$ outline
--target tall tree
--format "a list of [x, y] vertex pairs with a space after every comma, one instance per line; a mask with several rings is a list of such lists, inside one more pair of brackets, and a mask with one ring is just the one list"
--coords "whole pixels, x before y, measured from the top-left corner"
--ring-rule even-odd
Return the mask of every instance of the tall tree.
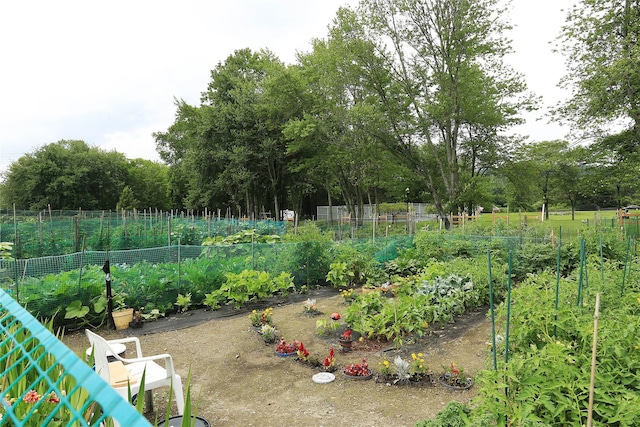
[[123, 154], [115, 152], [107, 152], [96, 147], [90, 147], [82, 140], [62, 140], [44, 146], [21, 157], [10, 165], [6, 174], [2, 192], [5, 202], [16, 205], [18, 209], [43, 209], [49, 206], [54, 209], [114, 209], [127, 179], [127, 160]]
[[270, 76], [282, 73], [284, 65], [268, 51], [253, 52], [248, 49], [240, 49], [211, 71], [211, 80], [206, 91], [202, 93], [200, 107], [193, 107], [179, 101], [176, 121], [167, 132], [155, 134], [157, 145], [165, 160], [170, 160], [174, 178], [178, 178], [186, 186], [187, 194], [183, 199], [186, 207], [193, 208], [212, 207], [222, 205], [230, 206], [236, 215], [256, 213], [266, 204], [278, 212], [285, 189], [283, 158], [286, 153], [282, 127], [288, 117], [281, 117], [266, 97], [267, 90], [266, 81]]
[[557, 118], [570, 120], [578, 132], [586, 136], [600, 136], [618, 132], [621, 128], [629, 130], [632, 136], [631, 141], [636, 150], [640, 143], [640, 51], [638, 47], [640, 40], [640, 0], [580, 0], [568, 13], [565, 25], [559, 38], [560, 45], [559, 49], [564, 53], [568, 67], [568, 73], [560, 82], [561, 86], [572, 90], [572, 97], [556, 109], [555, 113]]
[[[503, 10], [498, 9], [498, 0], [364, 0], [360, 10], [366, 30], [362, 29], [357, 37], [371, 37], [390, 72], [386, 74], [377, 69], [367, 77], [378, 92], [378, 99], [385, 112], [382, 120], [387, 123], [378, 130], [381, 141], [419, 175], [430, 192], [439, 214], [445, 218], [458, 202], [462, 186], [460, 156], [466, 134], [477, 143], [496, 144], [496, 139], [482, 137], [495, 134], [520, 121], [517, 117], [518, 110], [532, 105], [532, 98], [520, 95], [526, 90], [521, 76], [502, 63], [504, 55], [510, 51], [509, 43], [503, 35], [508, 26], [502, 21]], [[386, 134], [382, 129], [391, 129]]]
[[[313, 52], [299, 56], [300, 73], [306, 84], [305, 95], [312, 100], [306, 103], [303, 117], [288, 124], [284, 131], [290, 139], [289, 150], [299, 153], [308, 152], [309, 157], [300, 157], [301, 162], [312, 165], [325, 187], [331, 206], [334, 187], [338, 189], [352, 218], [363, 219], [363, 207], [366, 202], [376, 203], [377, 192], [382, 189], [381, 181], [392, 174], [392, 163], [372, 136], [368, 128], [375, 124], [370, 109], [372, 105], [366, 101], [375, 94], [362, 78], [362, 63], [374, 59], [373, 46], [365, 40], [350, 38], [350, 34], [340, 26], [332, 28], [326, 40], [313, 40]], [[337, 15], [343, 26], [351, 26], [355, 21], [355, 14], [343, 8]]]

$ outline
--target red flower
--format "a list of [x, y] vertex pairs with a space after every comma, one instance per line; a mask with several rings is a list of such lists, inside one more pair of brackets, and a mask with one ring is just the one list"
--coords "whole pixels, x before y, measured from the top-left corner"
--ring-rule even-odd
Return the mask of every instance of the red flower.
[[330, 318], [333, 320], [340, 320], [341, 317], [339, 313], [335, 312], [330, 315]]
[[333, 365], [334, 361], [334, 354], [335, 356], [334, 348], [332, 347], [329, 352], [329, 355], [323, 361], [323, 366], [326, 367], [330, 367]]
[[298, 347], [298, 356], [305, 359], [309, 356], [310, 353], [306, 350], [303, 343], [301, 341]]
[[56, 404], [60, 403], [60, 400], [56, 393], [52, 391], [49, 395], [47, 399], [48, 402], [51, 403]]
[[279, 343], [277, 345], [275, 350], [277, 353], [286, 354], [293, 353], [297, 351], [299, 347], [300, 343], [299, 341], [295, 340], [291, 343], [290, 344], [286, 343], [285, 339], [281, 338]]
[[35, 403], [39, 401], [41, 397], [35, 390], [31, 390], [27, 392], [23, 398], [23, 401], [27, 403]]
[[459, 375], [460, 371], [456, 368], [454, 363], [452, 362], [450, 366], [451, 373], [455, 376], [457, 377]]
[[351, 340], [352, 331], [350, 330], [345, 330], [341, 336], [341, 338], [348, 341], [349, 340]]
[[353, 376], [368, 376], [371, 372], [368, 366], [368, 364], [365, 358], [363, 358], [361, 363], [351, 364], [346, 366], [344, 371], [346, 375]]

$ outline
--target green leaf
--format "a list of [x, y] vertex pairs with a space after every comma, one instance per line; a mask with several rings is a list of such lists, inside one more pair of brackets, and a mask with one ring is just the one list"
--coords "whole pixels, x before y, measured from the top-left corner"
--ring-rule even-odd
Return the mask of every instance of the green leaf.
[[75, 300], [66, 308], [65, 313], [65, 319], [83, 318], [89, 313], [90, 309], [88, 306], [83, 306], [81, 300]]

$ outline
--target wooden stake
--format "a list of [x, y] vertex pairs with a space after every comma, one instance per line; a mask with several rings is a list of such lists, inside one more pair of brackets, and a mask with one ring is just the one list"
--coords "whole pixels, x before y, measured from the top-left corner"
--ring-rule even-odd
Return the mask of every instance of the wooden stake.
[[600, 297], [600, 293], [597, 293], [596, 297], [596, 301], [594, 313], [594, 329], [593, 338], [592, 355], [591, 374], [589, 395], [588, 414], [587, 427], [591, 427], [592, 425], [593, 399], [594, 400], [595, 373], [596, 367], [596, 355], [597, 341], [598, 327], [599, 313]]

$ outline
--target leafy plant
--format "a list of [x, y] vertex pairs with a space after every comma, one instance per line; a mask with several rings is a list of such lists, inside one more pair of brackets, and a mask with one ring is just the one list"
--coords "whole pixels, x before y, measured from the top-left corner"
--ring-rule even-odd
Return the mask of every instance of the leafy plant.
[[353, 284], [353, 280], [355, 276], [355, 273], [349, 269], [347, 264], [343, 262], [335, 262], [330, 264], [330, 269], [326, 276], [326, 280], [331, 283], [335, 287], [340, 288], [351, 287]]
[[180, 312], [186, 312], [191, 305], [191, 293], [188, 293], [184, 295], [178, 293], [177, 301], [174, 303], [180, 308]]
[[337, 330], [341, 327], [341, 323], [337, 321], [330, 318], [324, 318], [316, 320], [316, 330], [318, 335], [324, 335], [329, 332], [333, 332]]

